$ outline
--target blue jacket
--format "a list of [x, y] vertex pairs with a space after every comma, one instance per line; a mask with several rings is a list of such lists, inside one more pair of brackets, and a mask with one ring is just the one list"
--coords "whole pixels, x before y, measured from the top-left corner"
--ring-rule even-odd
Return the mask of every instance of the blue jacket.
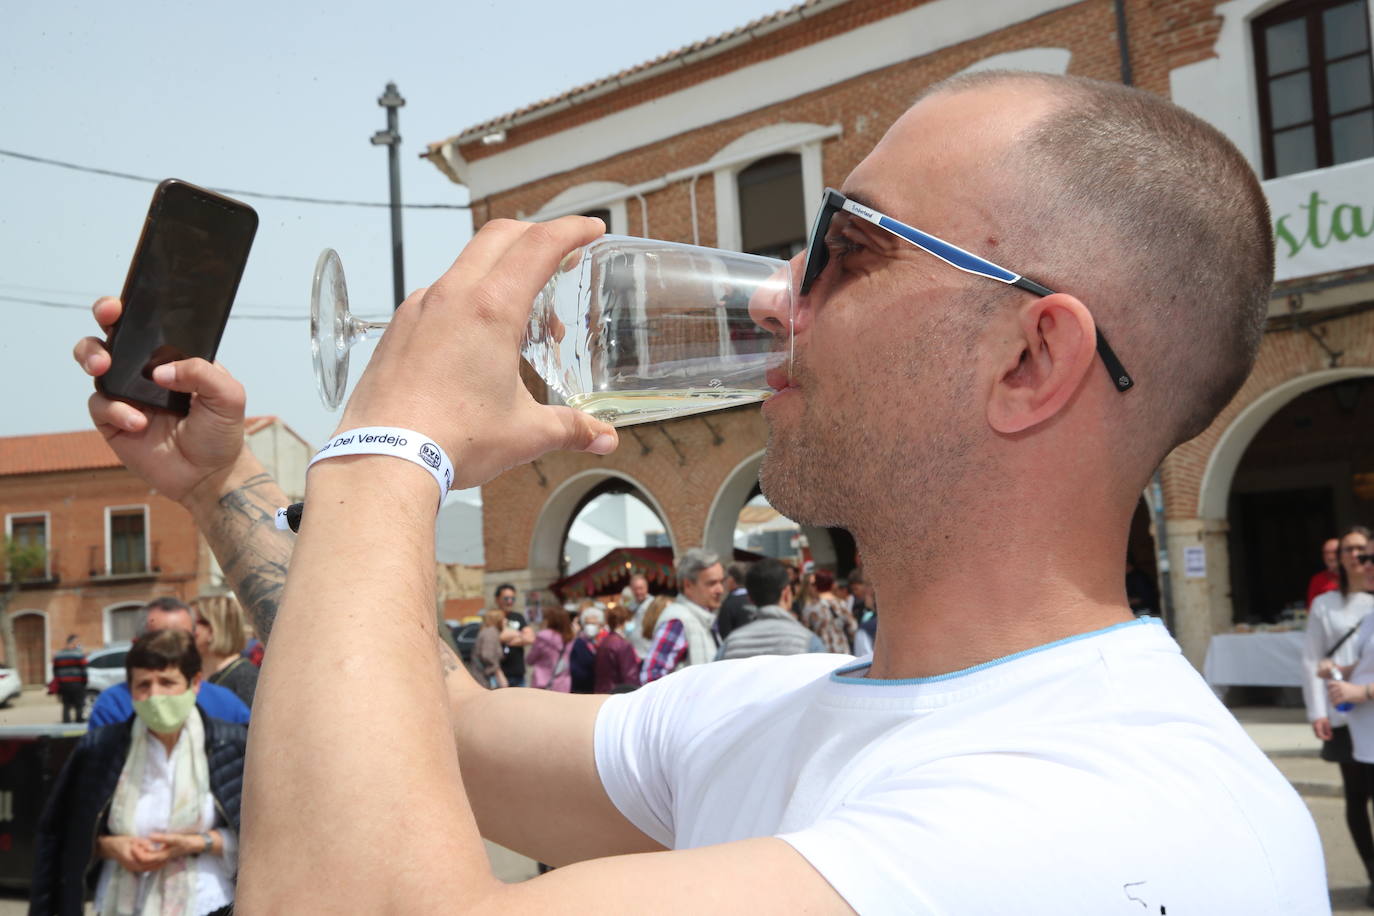
[[[130, 750], [132, 721], [89, 730], [81, 739], [60, 772], [40, 818], [35, 839], [35, 871], [30, 889], [30, 916], [81, 916], [85, 898], [93, 891], [99, 871], [95, 850], [96, 837], [104, 831], [108, 809]], [[218, 811], [236, 833], [240, 830], [240, 809], [247, 730], [241, 725], [216, 720], [202, 713], [211, 793]]]
[[[232, 723], [245, 724], [249, 723], [249, 709], [232, 691], [202, 680], [197, 698], [197, 704], [207, 715]], [[134, 713], [130, 691], [126, 682], [119, 682], [101, 692], [92, 709], [89, 718], [89, 728], [93, 728], [124, 722], [132, 718]]]

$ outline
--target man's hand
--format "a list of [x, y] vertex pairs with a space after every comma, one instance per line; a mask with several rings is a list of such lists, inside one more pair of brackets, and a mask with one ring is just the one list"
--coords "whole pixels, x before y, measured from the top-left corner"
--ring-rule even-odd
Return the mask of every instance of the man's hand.
[[1314, 720], [1312, 723], [1314, 733], [1321, 741], [1329, 741], [1332, 737], [1332, 727], [1329, 718], [1324, 717]]
[[[285, 504], [285, 495], [248, 450], [244, 440], [245, 389], [221, 366], [197, 358], [158, 366], [153, 379], [168, 389], [193, 394], [187, 417], [111, 399], [98, 392], [89, 399], [92, 420], [123, 463], [160, 492], [186, 506], [207, 539], [235, 593], [251, 617], [258, 636], [266, 642], [270, 636], [291, 550], [290, 536], [275, 529], [275, 509]], [[74, 358], [90, 376], [99, 377], [110, 369], [110, 356], [102, 339], [87, 337], [75, 344]], [[92, 307], [97, 323], [107, 334], [123, 310], [117, 299], [102, 298]]]
[[[159, 366], [153, 373], [153, 380], [168, 390], [193, 394], [189, 413], [185, 418], [166, 411], [114, 400], [97, 391], [89, 400], [89, 411], [95, 425], [123, 463], [169, 498], [180, 501], [207, 478], [228, 471], [243, 450], [244, 389], [224, 368], [202, 359], [188, 359]], [[104, 341], [94, 336], [79, 340], [73, 351], [77, 363], [95, 379], [109, 371], [111, 358]], [[93, 314], [106, 336], [122, 312], [122, 303], [107, 296], [94, 303]]]
[[484, 484], [505, 470], [558, 448], [607, 455], [619, 441], [612, 427], [572, 408], [538, 405], [521, 382], [517, 371], [520, 345], [534, 300], [565, 255], [597, 238], [605, 230], [599, 220], [573, 216], [538, 225], [498, 219], [484, 225], [450, 269], [431, 286], [408, 297], [396, 313], [346, 407], [340, 431], [363, 426], [393, 426], [413, 429], [439, 442], [455, 463], [455, 489]]
[[113, 859], [126, 870], [135, 873], [155, 871], [163, 867], [172, 856], [169, 848], [156, 843], [150, 838], [119, 835], [105, 835], [98, 839], [98, 850], [102, 858]]

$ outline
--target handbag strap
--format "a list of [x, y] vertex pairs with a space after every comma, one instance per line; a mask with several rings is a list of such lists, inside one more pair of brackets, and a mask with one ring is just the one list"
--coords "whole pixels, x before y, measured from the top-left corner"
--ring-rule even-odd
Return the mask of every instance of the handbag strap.
[[1325, 657], [1329, 658], [1333, 657], [1336, 651], [1359, 629], [1360, 623], [1356, 623], [1330, 648]]

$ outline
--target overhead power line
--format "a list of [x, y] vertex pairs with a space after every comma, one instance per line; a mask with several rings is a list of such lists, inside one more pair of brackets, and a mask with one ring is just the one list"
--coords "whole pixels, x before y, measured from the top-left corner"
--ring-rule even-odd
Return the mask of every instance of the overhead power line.
[[[67, 303], [35, 298], [21, 297], [0, 294], [0, 301], [5, 301], [50, 308], [69, 310], [90, 311], [91, 305]], [[296, 322], [308, 320], [308, 315], [268, 314], [231, 313], [231, 319], [277, 321], [287, 321]]]
[[[4, 149], [0, 149], [0, 155], [21, 160], [92, 174], [154, 184], [159, 183], [161, 179], [73, 163]], [[374, 208], [390, 208], [390, 203], [319, 198], [304, 196], [277, 194], [247, 190], [211, 187], [210, 190], [231, 195], [309, 204]], [[460, 204], [426, 203], [422, 204], [401, 204], [402, 208], [425, 210], [470, 210], [470, 205]]]

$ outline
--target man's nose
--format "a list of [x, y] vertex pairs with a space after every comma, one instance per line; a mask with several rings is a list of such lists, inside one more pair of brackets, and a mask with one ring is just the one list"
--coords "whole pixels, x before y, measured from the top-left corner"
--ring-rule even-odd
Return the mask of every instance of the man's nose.
[[774, 276], [757, 288], [749, 303], [750, 316], [756, 324], [778, 337], [785, 339], [789, 333], [796, 334], [802, 332], [804, 320], [804, 304], [797, 294], [804, 264], [804, 254], [799, 254], [786, 263]]

